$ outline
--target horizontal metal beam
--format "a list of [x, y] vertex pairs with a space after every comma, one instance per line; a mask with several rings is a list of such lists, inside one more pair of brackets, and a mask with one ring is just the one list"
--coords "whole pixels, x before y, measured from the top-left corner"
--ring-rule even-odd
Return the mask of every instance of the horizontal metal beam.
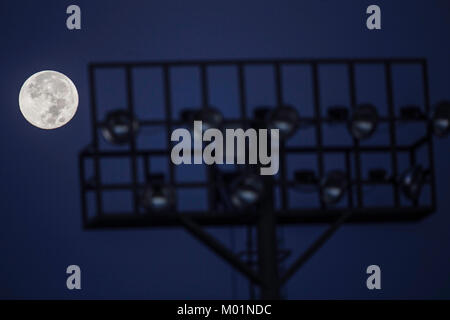
[[[107, 184], [102, 184], [98, 187], [103, 191], [124, 190], [133, 190], [133, 184], [129, 183], [109, 183]], [[172, 184], [173, 187], [178, 188], [206, 188], [212, 185], [217, 185], [217, 183], [200, 182], [179, 182]], [[364, 179], [359, 182], [363, 185], [377, 186], [387, 186], [397, 183], [391, 179], [386, 180], [382, 181], [376, 181], [368, 180]], [[288, 188], [295, 188], [300, 186], [304, 186], [293, 180], [288, 180], [284, 182]], [[87, 182], [84, 187], [86, 191], [93, 191], [97, 190], [97, 186], [93, 183]], [[320, 183], [319, 182], [315, 183], [308, 184], [305, 186], [312, 187], [319, 187]], [[138, 183], [137, 186], [138, 189], [142, 189], [146, 187], [146, 184]], [[422, 182], [425, 184], [429, 184], [432, 182], [428, 179]], [[282, 183], [277, 180], [273, 182], [275, 186]], [[352, 180], [350, 184], [355, 184], [357, 180]]]
[[[202, 212], [182, 212], [178, 213], [164, 212], [152, 214], [142, 214], [138, 216], [134, 216], [131, 212], [105, 213], [98, 217], [92, 217], [86, 227], [88, 229], [142, 228], [157, 227], [177, 227], [181, 226], [179, 216], [186, 215], [193, 221], [199, 225], [218, 226], [249, 225], [256, 223], [256, 216], [252, 214], [229, 212], [218, 213], [213, 215]], [[392, 223], [414, 221], [420, 220], [433, 212], [433, 207], [418, 207], [392, 208], [380, 207], [378, 208], [350, 209], [346, 208], [330, 208], [324, 211], [317, 208], [315, 209], [308, 208], [281, 212], [277, 212], [277, 223], [281, 225], [286, 224], [327, 224], [335, 222], [343, 213], [351, 212], [352, 216], [347, 221], [347, 223], [361, 224], [368, 223]]]
[[131, 67], [158, 67], [167, 65], [170, 66], [197, 66], [206, 65], [210, 66], [215, 65], [231, 65], [242, 64], [249, 65], [272, 64], [311, 64], [315, 63], [324, 64], [346, 64], [350, 62], [354, 63], [369, 64], [382, 64], [386, 62], [398, 64], [421, 64], [426, 58], [404, 58], [396, 57], [394, 58], [313, 58], [293, 59], [287, 58], [269, 59], [233, 60], [180, 60], [152, 61], [131, 62], [127, 61], [95, 62], [89, 64], [91, 67], [98, 68]]
[[[327, 117], [306, 117], [302, 116], [300, 120], [300, 126], [304, 126], [309, 124], [312, 125], [318, 122], [321, 122], [336, 125], [347, 125], [350, 120], [337, 120]], [[410, 119], [404, 119], [400, 117], [379, 117], [378, 120], [379, 123], [387, 123], [392, 120], [396, 122], [409, 123], [420, 123], [427, 124], [430, 120], [426, 118]], [[163, 119], [139, 119], [139, 127], [150, 126], [150, 127], [167, 126], [169, 121]], [[222, 120], [224, 124], [243, 124], [247, 121], [243, 118], [227, 118]], [[188, 125], [185, 121], [181, 120], [172, 120], [170, 123], [171, 126], [176, 127], [182, 127]], [[98, 121], [97, 125], [100, 127], [104, 126], [104, 121]]]
[[[107, 150], [95, 152], [91, 150], [84, 150], [81, 155], [85, 157], [91, 157], [97, 155], [101, 157], [130, 157], [130, 152], [126, 150]], [[169, 156], [171, 151], [167, 149], [142, 149], [136, 151], [136, 156]], [[285, 151], [287, 154], [306, 153], [315, 153], [318, 151], [318, 147], [314, 146], [303, 146], [301, 147], [285, 147]], [[355, 152], [352, 146], [322, 146], [321, 151], [328, 153], [344, 153], [348, 152], [350, 153]], [[369, 152], [376, 153], [385, 152], [390, 150], [390, 146], [361, 146], [359, 149], [360, 152]], [[397, 152], [410, 152], [415, 145], [401, 145], [396, 147]]]

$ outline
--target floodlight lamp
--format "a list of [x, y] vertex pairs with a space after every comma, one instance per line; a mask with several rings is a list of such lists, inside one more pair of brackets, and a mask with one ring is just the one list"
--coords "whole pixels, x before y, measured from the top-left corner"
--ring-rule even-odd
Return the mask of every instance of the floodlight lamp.
[[161, 174], [156, 174], [154, 175], [150, 175], [148, 180], [149, 180], [143, 191], [141, 199], [141, 205], [148, 210], [155, 211], [162, 211], [169, 208], [173, 207], [175, 201], [175, 197], [173, 189], [169, 186], [164, 183], [164, 176]]
[[230, 196], [231, 202], [236, 208], [241, 209], [257, 204], [260, 200], [263, 194], [264, 190], [264, 184], [261, 177], [255, 174], [247, 174], [245, 175], [237, 176], [235, 180], [231, 183], [230, 187], [231, 197]]
[[420, 194], [423, 185], [425, 181], [425, 177], [426, 175], [424, 170], [421, 165], [417, 165], [408, 169], [401, 175], [400, 180], [400, 187], [404, 195], [409, 199], [413, 201], [417, 200]]
[[109, 112], [106, 116], [106, 118], [101, 128], [102, 135], [107, 141], [113, 144], [125, 144], [130, 142], [133, 134], [137, 134], [139, 127], [139, 123], [135, 117], [130, 114], [127, 110], [114, 110], [116, 111]]
[[154, 211], [161, 211], [169, 208], [173, 205], [174, 197], [172, 189], [167, 186], [161, 185], [150, 185], [145, 188], [142, 197], [142, 206], [147, 209]]
[[378, 114], [376, 109], [373, 105], [369, 104], [364, 104], [357, 107], [355, 111], [353, 112], [350, 124], [350, 131], [354, 138], [360, 140], [365, 139], [370, 137], [376, 129], [378, 122]]
[[224, 119], [223, 115], [220, 111], [215, 108], [209, 106], [204, 108], [196, 109], [186, 109], [181, 112], [181, 120], [187, 125], [188, 125], [191, 131], [194, 130], [193, 121], [202, 121], [202, 131], [197, 133], [202, 134], [207, 130], [213, 128], [221, 129]]
[[203, 131], [203, 132], [211, 128], [217, 128], [217, 129], [221, 128], [223, 121], [223, 117], [222, 113], [218, 110], [212, 107], [208, 107], [200, 109], [194, 113], [194, 121], [202, 121]]
[[268, 116], [268, 129], [279, 129], [280, 139], [286, 139], [293, 135], [296, 130], [297, 130], [300, 120], [299, 114], [295, 108], [289, 105], [282, 105], [284, 106], [279, 106], [272, 110], [271, 111]]
[[432, 126], [434, 134], [439, 137], [443, 137], [447, 135], [450, 131], [450, 101], [441, 101], [436, 105], [434, 113], [432, 119]]
[[334, 170], [329, 172], [323, 180], [321, 184], [321, 197], [322, 201], [326, 204], [334, 204], [340, 201], [345, 193], [347, 186], [347, 181], [346, 176], [344, 172], [340, 170]]

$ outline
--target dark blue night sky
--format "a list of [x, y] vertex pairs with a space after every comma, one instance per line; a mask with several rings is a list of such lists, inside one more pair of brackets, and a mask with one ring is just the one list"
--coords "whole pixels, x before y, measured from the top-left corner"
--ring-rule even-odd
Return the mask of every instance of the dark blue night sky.
[[[450, 5], [447, 0], [421, 1], [325, 1], [300, 0], [258, 1], [39, 1], [5, 0], [0, 3], [1, 124], [0, 279], [0, 298], [46, 298], [209, 299], [248, 298], [247, 281], [208, 249], [181, 229], [169, 228], [105, 231], [82, 231], [77, 158], [78, 152], [91, 141], [90, 110], [87, 66], [89, 62], [122, 60], [129, 61], [151, 60], [360, 57], [425, 57], [429, 64], [431, 103], [450, 98]], [[435, 141], [435, 164], [437, 176], [438, 208], [436, 213], [416, 223], [353, 225], [343, 227], [295, 276], [282, 292], [290, 299], [387, 299], [450, 298], [450, 168], [449, 138]], [[31, 74], [45, 69], [57, 70], [69, 76], [78, 88], [80, 100], [78, 112], [69, 124], [57, 130], [45, 131], [31, 126], [21, 115], [18, 104], [20, 86]], [[412, 71], [397, 69], [394, 74], [395, 105], [420, 104], [422, 97]], [[295, 257], [325, 228], [319, 225], [284, 227], [282, 231], [286, 247], [293, 249]], [[324, 105], [349, 103], [339, 78], [339, 69], [324, 70], [322, 100]], [[369, 100], [381, 109], [386, 100], [376, 93], [379, 70], [360, 70], [361, 100]], [[225, 74], [212, 88], [211, 99], [225, 114], [233, 114], [233, 100], [227, 92], [227, 78]], [[182, 88], [173, 101], [177, 110], [200, 103], [193, 87], [181, 73], [178, 77]], [[382, 31], [368, 31], [365, 25], [366, 7], [377, 3], [382, 9]], [[66, 7], [71, 4], [80, 5], [82, 13], [82, 31], [68, 31], [65, 25]], [[69, 291], [66, 287], [66, 266], [78, 264], [82, 270], [82, 291]], [[366, 287], [366, 266], [378, 264], [382, 271], [382, 291], [369, 291]], [[274, 99], [269, 90], [257, 91], [249, 97], [249, 105], [254, 106]], [[230, 228], [207, 229], [228, 245], [232, 244]], [[304, 102], [306, 114], [308, 98], [300, 93], [311, 88], [299, 87], [299, 93], [288, 88], [293, 101]], [[236, 251], [244, 248], [245, 235], [242, 229], [235, 229], [234, 234]], [[264, 88], [264, 75], [256, 72], [252, 75], [255, 85]], [[198, 168], [181, 168], [187, 178], [197, 176]], [[183, 207], [189, 207], [199, 199], [184, 194]], [[370, 202], [383, 202], [386, 194], [373, 192]], [[120, 102], [120, 93], [114, 92], [108, 99]], [[346, 138], [347, 132], [336, 133], [335, 139]], [[156, 108], [152, 116], [158, 117], [161, 113]], [[155, 83], [154, 92], [157, 99], [158, 91]]]

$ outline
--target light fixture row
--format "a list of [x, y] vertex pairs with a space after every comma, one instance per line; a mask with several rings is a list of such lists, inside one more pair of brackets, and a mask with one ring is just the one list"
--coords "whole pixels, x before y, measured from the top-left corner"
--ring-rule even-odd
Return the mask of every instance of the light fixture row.
[[[292, 136], [300, 126], [301, 120], [296, 109], [291, 106], [285, 105], [274, 108], [266, 107], [255, 108], [254, 118], [250, 120], [250, 126], [259, 128], [278, 129], [280, 133], [280, 138], [285, 140]], [[339, 107], [331, 107], [328, 111], [328, 117], [330, 121], [343, 122], [348, 121], [348, 129], [354, 138], [360, 140], [366, 139], [374, 133], [380, 120], [376, 108], [370, 104], [362, 104], [357, 107], [349, 117], [347, 108]], [[320, 183], [317, 183], [314, 173], [306, 170], [298, 170], [295, 174], [295, 182], [297, 186], [306, 185], [319, 185], [321, 200], [328, 205], [336, 204], [341, 200], [351, 182], [347, 180], [347, 176], [343, 170], [331, 170]], [[263, 195], [264, 184], [260, 176], [252, 174], [242, 174], [235, 177], [227, 186], [226, 192], [233, 207], [237, 209], [243, 209], [257, 204]], [[101, 127], [101, 131], [105, 139], [112, 144], [128, 144], [133, 134], [138, 134], [139, 126], [139, 121], [126, 110], [116, 110], [108, 113]], [[173, 207], [175, 202], [175, 192], [164, 183], [164, 176], [160, 175], [157, 178], [153, 177], [144, 190], [141, 196], [141, 205], [151, 211], [159, 211]], [[187, 109], [181, 112], [182, 123], [192, 124], [194, 120], [203, 122], [203, 131], [212, 128], [223, 128], [224, 118], [222, 113], [214, 108], [209, 107], [197, 109]], [[401, 176], [396, 178], [401, 190], [406, 197], [413, 201], [418, 198], [427, 173], [420, 165], [406, 170]], [[430, 123], [433, 133], [441, 138], [450, 132], [450, 102], [444, 101], [436, 104]], [[406, 106], [400, 111], [401, 119], [405, 120], [424, 119], [423, 115], [418, 107]], [[387, 181], [386, 173], [383, 169], [369, 171], [369, 176], [372, 181]]]
[[[251, 173], [233, 173], [231, 179], [225, 181], [222, 196], [226, 197], [225, 202], [230, 203], [233, 209], [238, 210], [243, 210], [257, 205], [264, 196], [265, 188], [263, 178], [257, 174]], [[317, 191], [320, 192], [320, 198], [323, 203], [331, 206], [340, 202], [348, 190], [349, 185], [354, 183], [348, 180], [346, 173], [342, 170], [330, 170], [321, 181], [318, 182], [313, 171], [305, 170], [299, 170], [295, 172], [295, 187], [301, 187], [306, 185], [310, 185], [318, 186]], [[420, 196], [422, 188], [426, 181], [428, 173], [421, 165], [416, 165], [407, 169], [398, 177], [389, 178], [384, 169], [374, 169], [369, 172], [369, 179], [373, 182], [377, 183], [384, 182], [392, 182], [398, 184], [405, 197], [411, 201], [416, 201]], [[174, 208], [175, 204], [175, 191], [164, 182], [164, 174], [151, 175], [148, 182], [141, 195], [141, 203], [142, 207], [152, 212], [159, 212]]]
[[[363, 140], [369, 138], [376, 130], [379, 120], [379, 116], [376, 107], [371, 104], [361, 104], [356, 107], [349, 118], [349, 110], [344, 107], [330, 107], [328, 110], [328, 120], [332, 122], [348, 122], [348, 127], [349, 131], [354, 138], [358, 140]], [[259, 107], [255, 109], [253, 118], [249, 124], [253, 127], [272, 129], [278, 129], [280, 134], [280, 139], [286, 140], [294, 134], [301, 125], [301, 119], [296, 109], [288, 104], [274, 108], [266, 107]], [[129, 142], [133, 134], [138, 134], [139, 126], [139, 121], [126, 110], [116, 110], [107, 114], [101, 128], [102, 135], [109, 142], [113, 144], [125, 144]], [[202, 121], [203, 131], [212, 128], [223, 128], [224, 118], [221, 112], [215, 108], [211, 107], [196, 109], [186, 109], [181, 112], [181, 118], [183, 122], [188, 125], [192, 124], [194, 120], [198, 121]], [[442, 101], [436, 105], [433, 113], [429, 121], [433, 133], [439, 137], [445, 137], [450, 131], [450, 101]], [[406, 120], [424, 119], [424, 116], [419, 107], [411, 106], [406, 106], [400, 109], [400, 119]]]
[[[314, 171], [310, 170], [299, 170], [294, 173], [295, 179], [295, 185], [299, 187], [307, 185], [319, 185], [321, 195], [321, 199], [325, 204], [332, 205], [337, 203], [342, 199], [348, 188], [353, 182], [348, 180], [346, 173], [341, 169], [331, 170], [320, 182], [316, 177]], [[397, 177], [389, 177], [384, 169], [377, 168], [369, 171], [369, 182], [376, 184], [391, 183], [398, 184], [400, 189], [406, 198], [412, 201], [418, 200], [423, 186], [427, 180], [428, 172], [420, 165], [413, 165]]]
[[[227, 174], [232, 178], [227, 180], [219, 187], [223, 187], [222, 197], [227, 197], [223, 199], [225, 203], [229, 203], [232, 207], [231, 209], [241, 210], [257, 204], [264, 194], [264, 184], [262, 178], [258, 175], [251, 173], [245, 173], [241, 174], [237, 173]], [[175, 191], [172, 187], [165, 183], [163, 174], [153, 174], [148, 177], [148, 181], [141, 194], [140, 199], [140, 205], [145, 209], [151, 212], [159, 212], [174, 208], [175, 204]]]

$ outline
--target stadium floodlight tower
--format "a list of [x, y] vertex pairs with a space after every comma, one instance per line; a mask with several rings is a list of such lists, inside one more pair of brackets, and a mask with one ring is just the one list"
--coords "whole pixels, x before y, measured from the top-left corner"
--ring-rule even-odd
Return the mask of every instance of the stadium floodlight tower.
[[[426, 59], [396, 59], [314, 59], [116, 62], [91, 63], [88, 68], [90, 82], [92, 134], [92, 142], [79, 154], [79, 166], [83, 225], [85, 229], [179, 226], [183, 227], [249, 279], [252, 284], [258, 286], [261, 299], [279, 299], [281, 288], [291, 277], [326, 241], [344, 223], [362, 223], [419, 220], [436, 210], [436, 197], [432, 135], [445, 136], [449, 131], [449, 103], [443, 101], [432, 111], [429, 100], [427, 66]], [[186, 125], [197, 118], [205, 122], [206, 127], [275, 128], [280, 129], [280, 167], [277, 176], [262, 176], [256, 173], [254, 165], [236, 165], [233, 172], [213, 165], [207, 167], [207, 179], [202, 182], [190, 182], [178, 181], [170, 155], [172, 144], [170, 139], [172, 130]], [[330, 225], [320, 237], [284, 270], [279, 269], [280, 251], [277, 240], [277, 225], [321, 223]], [[218, 108], [210, 105], [208, 69], [216, 66], [234, 68], [236, 77], [234, 83], [238, 91], [239, 117], [231, 119], [225, 117]], [[142, 114], [151, 110], [136, 110], [134, 72], [143, 69], [158, 70], [165, 115], [163, 120], [150, 120]], [[384, 73], [387, 116], [381, 115], [372, 103], [356, 104], [355, 67], [359, 65], [380, 65]], [[420, 67], [423, 98], [420, 106], [405, 107], [399, 112], [395, 112], [392, 73], [393, 65]], [[256, 228], [256, 263], [243, 259], [204, 230], [202, 226], [244, 226]], [[319, 68], [324, 65], [340, 65], [346, 69], [348, 82], [349, 105], [330, 108], [326, 114], [322, 110]], [[246, 81], [248, 67], [272, 67], [276, 102], [266, 108], [255, 109], [255, 118], [249, 116]], [[309, 68], [313, 113], [312, 117], [304, 117], [300, 106], [293, 105], [283, 97], [286, 83], [282, 70], [291, 66], [305, 66]], [[196, 68], [201, 92], [201, 107], [185, 109], [179, 117], [175, 116], [172, 72], [183, 67]], [[118, 70], [123, 79], [117, 82], [123, 85], [126, 98], [126, 104], [117, 110], [102, 113], [103, 103], [99, 96], [99, 71]], [[182, 189], [201, 189], [207, 193], [205, 210], [180, 211]], [[391, 189], [392, 202], [382, 207], [368, 204], [364, 199], [366, 185], [381, 185]], [[162, 127], [167, 135], [164, 148], [148, 148], [137, 142], [144, 129], [153, 126]], [[324, 143], [324, 126], [330, 123], [348, 128], [350, 144], [328, 145]], [[424, 134], [412, 143], [399, 143], [397, 139], [397, 125], [405, 121], [425, 127]], [[125, 159], [127, 163], [114, 171], [128, 173], [129, 181], [125, 183], [110, 183], [105, 178], [104, 159]], [[290, 192], [304, 190], [305, 186], [317, 194], [317, 205], [304, 208], [291, 207]], [[132, 195], [129, 208], [109, 215], [106, 194], [110, 191]], [[366, 179], [362, 171], [363, 155], [384, 154], [389, 160], [388, 168], [371, 168]], [[295, 131], [302, 130], [305, 125], [312, 127], [315, 134], [314, 146], [295, 145]], [[315, 170], [299, 167], [297, 162], [287, 161], [287, 157], [294, 155], [315, 155]], [[378, 145], [364, 144], [365, 140], [376, 134], [382, 124], [389, 130], [389, 141]], [[344, 156], [343, 168], [328, 170], [324, 160], [330, 155]], [[165, 174], [150, 172], [155, 157], [165, 157], [168, 170]], [[416, 155], [420, 150], [425, 153], [426, 163], [421, 163]], [[399, 157], [408, 158], [407, 168], [401, 168]], [[288, 178], [288, 170], [294, 173], [293, 178]], [[426, 198], [423, 189], [427, 189]]]

